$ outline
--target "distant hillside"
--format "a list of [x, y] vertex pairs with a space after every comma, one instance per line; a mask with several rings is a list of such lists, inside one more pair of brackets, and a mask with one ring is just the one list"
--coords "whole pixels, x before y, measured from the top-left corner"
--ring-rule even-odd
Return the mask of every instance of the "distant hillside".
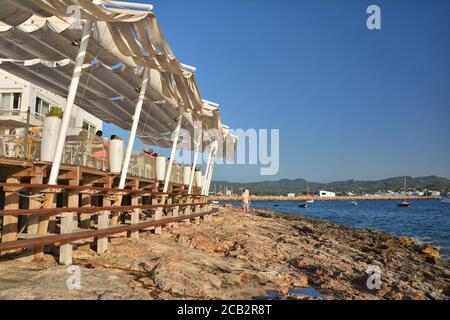
[[[327, 183], [319, 183], [307, 181], [304, 179], [284, 179], [276, 181], [269, 181], [246, 183], [232, 183], [225, 181], [214, 181], [212, 184], [212, 192], [215, 184], [218, 191], [220, 187], [232, 187], [235, 193], [242, 187], [250, 189], [253, 194], [267, 195], [271, 194], [275, 195], [286, 194], [291, 192], [296, 193], [305, 193], [308, 186], [311, 194], [319, 190], [326, 190], [341, 193], [352, 192], [356, 194], [374, 193], [378, 191], [399, 191], [403, 190], [403, 177], [393, 177], [388, 179], [373, 181], [362, 181], [354, 180], [338, 181]], [[407, 177], [407, 188], [410, 190], [435, 190], [443, 192], [450, 192], [450, 180], [442, 177], [432, 176], [425, 177]]]

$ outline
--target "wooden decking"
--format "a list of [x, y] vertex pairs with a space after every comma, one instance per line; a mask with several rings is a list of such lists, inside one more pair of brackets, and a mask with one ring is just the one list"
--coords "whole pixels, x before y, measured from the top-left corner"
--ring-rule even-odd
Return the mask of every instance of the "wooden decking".
[[215, 212], [205, 196], [199, 195], [199, 188], [194, 188], [194, 194], [188, 195], [185, 185], [171, 183], [168, 192], [162, 192], [162, 185], [154, 179], [128, 176], [125, 189], [118, 189], [119, 175], [90, 168], [73, 165], [61, 166], [57, 184], [50, 186], [45, 184], [51, 167], [50, 163], [37, 162], [0, 158], [0, 232], [1, 236], [0, 253], [9, 257], [15, 257], [22, 254], [29, 255], [35, 260], [42, 260], [45, 251], [59, 247], [59, 262], [67, 265], [72, 263], [72, 250], [74, 245], [90, 243], [99, 254], [108, 250], [108, 237], [117, 234], [127, 233], [132, 238], [139, 237], [139, 230], [145, 230], [160, 233], [163, 225], [175, 226], [178, 222], [189, 223], [193, 220], [197, 224], [202, 216], [205, 221]]

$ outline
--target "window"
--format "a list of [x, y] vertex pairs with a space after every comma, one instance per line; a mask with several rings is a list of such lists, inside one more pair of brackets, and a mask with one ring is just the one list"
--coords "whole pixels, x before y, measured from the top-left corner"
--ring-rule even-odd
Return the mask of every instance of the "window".
[[49, 103], [45, 101], [38, 97], [36, 99], [35, 109], [35, 113], [43, 116], [48, 112], [50, 108]]
[[89, 135], [89, 137], [92, 137], [96, 132], [96, 127], [88, 122], [87, 121], [83, 121], [82, 128], [83, 129], [87, 131]]
[[8, 92], [6, 93], [1, 93], [0, 96], [0, 108], [3, 109], [9, 109], [18, 110], [20, 109], [21, 99], [21, 93], [17, 92]]

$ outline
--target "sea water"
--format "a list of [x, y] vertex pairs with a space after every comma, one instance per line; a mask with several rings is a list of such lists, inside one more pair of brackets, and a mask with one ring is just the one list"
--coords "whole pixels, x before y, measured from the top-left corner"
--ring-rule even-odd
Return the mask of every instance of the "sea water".
[[[358, 201], [357, 207], [347, 201], [317, 201], [309, 205], [309, 208], [298, 208], [299, 201], [275, 202], [253, 202], [252, 207], [264, 208], [280, 212], [289, 212], [324, 220], [347, 226], [367, 228], [388, 232], [398, 236], [406, 236], [411, 237], [420, 243], [432, 245], [440, 248], [442, 258], [446, 259], [450, 259], [450, 204], [441, 202], [437, 200], [412, 200], [410, 208], [400, 208], [395, 205], [400, 201], [388, 201], [377, 200], [373, 201]], [[233, 202], [222, 202], [237, 205], [241, 204]]]

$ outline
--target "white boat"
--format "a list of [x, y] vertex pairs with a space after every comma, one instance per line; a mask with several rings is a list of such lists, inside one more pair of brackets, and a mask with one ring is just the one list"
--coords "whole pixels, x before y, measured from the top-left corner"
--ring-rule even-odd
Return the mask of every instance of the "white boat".
[[[310, 196], [309, 187], [308, 183], [307, 186], [307, 196]], [[306, 203], [314, 203], [314, 201], [312, 198], [311, 200], [307, 200]]]
[[441, 203], [450, 203], [450, 198], [443, 198], [442, 200], [441, 198]]
[[358, 204], [356, 201], [353, 201], [349, 203], [353, 205], [355, 206], [359, 205]]
[[410, 207], [410, 203], [406, 200], [406, 177], [404, 177], [404, 200], [400, 203], [397, 204], [397, 207], [407, 208]]

